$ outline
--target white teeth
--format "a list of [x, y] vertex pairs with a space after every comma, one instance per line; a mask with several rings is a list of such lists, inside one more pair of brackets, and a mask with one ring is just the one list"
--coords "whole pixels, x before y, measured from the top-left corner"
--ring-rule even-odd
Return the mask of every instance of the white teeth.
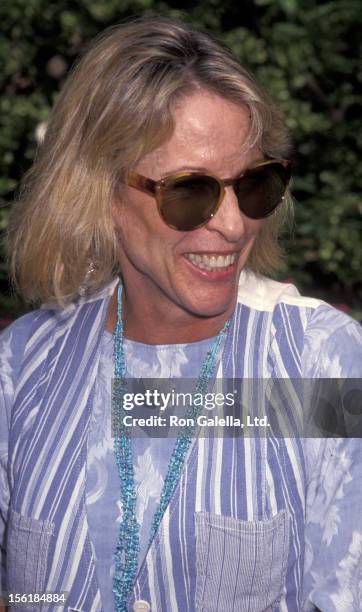
[[233, 264], [237, 257], [237, 253], [230, 255], [223, 256], [221, 255], [202, 255], [190, 253], [185, 255], [188, 259], [199, 267], [203, 269], [211, 270], [225, 268]]

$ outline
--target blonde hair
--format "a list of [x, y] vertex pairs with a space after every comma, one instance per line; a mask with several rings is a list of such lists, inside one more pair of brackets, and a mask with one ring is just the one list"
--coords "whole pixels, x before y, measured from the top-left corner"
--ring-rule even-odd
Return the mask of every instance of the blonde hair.
[[[289, 146], [288, 135], [280, 113], [266, 94], [226, 48], [207, 34], [181, 21], [165, 18], [148, 18], [135, 20], [106, 30], [91, 46], [68, 78], [51, 113], [45, 137], [32, 167], [25, 177], [19, 199], [9, 224], [8, 243], [13, 281], [20, 292], [29, 301], [55, 301], [61, 306], [77, 297], [90, 262], [94, 264], [95, 271], [90, 275], [90, 292], [95, 291], [113, 278], [118, 267], [116, 241], [111, 212], [112, 197], [132, 166], [144, 155], [158, 147], [171, 135], [173, 127], [172, 108], [176, 98], [190, 94], [197, 88], [205, 88], [249, 109], [251, 127], [246, 147], [257, 144], [266, 156], [277, 158], [286, 157]], [[285, 221], [289, 204], [287, 197], [274, 214], [265, 222], [248, 261], [248, 266], [256, 272], [269, 274], [280, 266], [281, 258], [278, 236]]]

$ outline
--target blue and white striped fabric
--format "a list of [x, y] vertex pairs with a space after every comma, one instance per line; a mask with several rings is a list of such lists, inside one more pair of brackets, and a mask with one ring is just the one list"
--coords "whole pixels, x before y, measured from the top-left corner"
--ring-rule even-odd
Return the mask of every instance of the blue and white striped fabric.
[[[122, 505], [120, 501], [120, 480], [114, 454], [114, 442], [111, 429], [111, 382], [114, 377], [113, 335], [105, 330], [101, 342], [101, 353], [90, 424], [88, 442], [86, 489], [86, 504], [90, 536], [93, 545], [96, 562], [96, 572], [100, 590], [103, 608], [108, 611], [114, 610], [113, 580], [114, 576], [114, 555], [122, 514]], [[139, 565], [143, 562], [148, 547], [152, 519], [158, 505], [171, 454], [175, 444], [176, 433], [169, 429], [161, 438], [156, 435], [159, 431], [136, 427], [132, 442], [132, 448], [135, 482], [137, 493], [136, 513], [137, 521], [140, 526], [140, 542]], [[124, 345], [125, 359], [127, 366], [126, 377], [128, 381], [128, 391], [131, 391], [131, 379], [160, 379], [165, 380], [182, 378], [189, 386], [205, 357], [214, 339], [207, 339], [187, 344], [169, 345], [149, 345], [125, 339]], [[178, 416], [184, 416], [185, 409], [180, 406], [177, 412]], [[148, 416], [156, 411], [148, 409]], [[106, 530], [100, 528], [101, 525], [108, 525]], [[143, 385], [138, 391], [145, 390]], [[134, 416], [133, 410], [128, 416]]]
[[[362, 444], [360, 439], [322, 439], [268, 438], [197, 438], [192, 446], [181, 479], [138, 574], [129, 608], [140, 598], [150, 602], [152, 612], [265, 611], [356, 611], [362, 609]], [[101, 339], [114, 283], [98, 294], [62, 311], [46, 309], [24, 316], [4, 332], [1, 339], [1, 370], [0, 523], [8, 522], [1, 548], [5, 569], [2, 588], [22, 593], [38, 591], [69, 592], [66, 609], [86, 612], [103, 610], [86, 510], [87, 444], [99, 366]], [[359, 324], [320, 301], [299, 296], [294, 287], [243, 273], [240, 284], [238, 303], [224, 349], [218, 377], [277, 379], [281, 378], [362, 377], [362, 336]]]

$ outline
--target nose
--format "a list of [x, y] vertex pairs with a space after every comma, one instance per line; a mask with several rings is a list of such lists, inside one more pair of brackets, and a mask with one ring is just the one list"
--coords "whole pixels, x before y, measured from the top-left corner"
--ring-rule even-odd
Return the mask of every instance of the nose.
[[237, 242], [246, 230], [246, 220], [239, 208], [237, 198], [232, 186], [227, 186], [225, 189], [224, 197], [217, 211], [207, 224], [207, 228], [211, 231], [215, 231], [219, 233], [230, 242]]

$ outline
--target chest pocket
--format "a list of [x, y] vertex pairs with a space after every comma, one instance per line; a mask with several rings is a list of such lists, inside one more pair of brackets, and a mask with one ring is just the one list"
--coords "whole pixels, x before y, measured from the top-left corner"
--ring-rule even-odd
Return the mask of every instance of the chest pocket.
[[[8, 524], [6, 561], [7, 569], [7, 588], [8, 592], [25, 593], [44, 592], [44, 586], [47, 563], [47, 558], [53, 530], [53, 523], [46, 521], [42, 521], [23, 516], [17, 512], [10, 508], [9, 513], [9, 520]], [[32, 605], [26, 606], [23, 605], [22, 610], [30, 610], [34, 609]]]
[[276, 608], [283, 594], [287, 564], [289, 536], [289, 527], [287, 513], [283, 510], [270, 520], [250, 522], [204, 512], [196, 512], [196, 527], [197, 581], [195, 600], [195, 612], [269, 612]]

